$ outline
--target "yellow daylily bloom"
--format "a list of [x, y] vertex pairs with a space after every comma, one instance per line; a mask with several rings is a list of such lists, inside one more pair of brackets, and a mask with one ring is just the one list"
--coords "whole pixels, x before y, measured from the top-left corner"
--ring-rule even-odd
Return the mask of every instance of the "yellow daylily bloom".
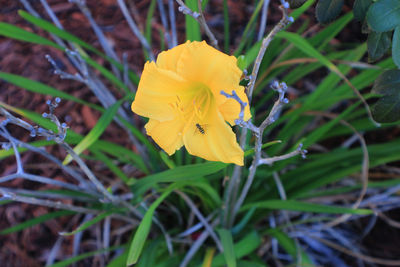
[[159, 54], [156, 62], [147, 62], [142, 73], [135, 99], [132, 104], [132, 111], [142, 116], [150, 118], [145, 126], [147, 133], [158, 145], [171, 156], [184, 145], [189, 153], [211, 161], [218, 161], [243, 165], [244, 153], [236, 141], [236, 137], [230, 126], [235, 124], [234, 120], [239, 118], [240, 105], [236, 100], [220, 95], [221, 90], [230, 93], [233, 89], [242, 101], [247, 103], [244, 114], [244, 119], [247, 120], [251, 117], [247, 98], [243, 86], [239, 85], [242, 72], [236, 65], [237, 59], [233, 56], [229, 56], [208, 45], [205, 41], [201, 42], [188, 42]]

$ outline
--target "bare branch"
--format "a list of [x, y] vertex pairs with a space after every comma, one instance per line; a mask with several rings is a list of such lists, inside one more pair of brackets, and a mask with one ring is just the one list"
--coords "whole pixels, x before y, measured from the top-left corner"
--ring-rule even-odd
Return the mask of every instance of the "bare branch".
[[124, 16], [128, 23], [128, 24], [132, 31], [134, 35], [138, 38], [142, 45], [149, 55], [151, 61], [154, 61], [155, 59], [154, 55], [149, 44], [146, 39], [140, 31], [130, 14], [124, 1], [125, 0], [117, 0], [117, 1], [122, 12]]
[[[265, 128], [275, 121], [281, 110], [283, 105], [289, 102], [285, 97], [285, 94], [287, 87], [285, 83], [274, 82], [271, 87], [279, 93], [279, 96], [277, 100], [274, 104], [269, 114], [259, 127], [253, 125], [250, 120], [246, 122], [243, 120], [244, 114], [244, 110], [247, 104], [239, 98], [235, 91], [230, 95], [223, 91], [219, 92], [228, 98], [235, 99], [240, 105], [241, 109], [239, 115], [239, 119], [235, 120], [238, 125], [251, 130], [255, 137], [255, 155], [251, 167], [250, 167], [248, 176], [241, 193], [235, 204], [233, 204], [236, 197], [237, 188], [239, 185], [239, 178], [240, 172], [236, 168], [234, 173], [236, 176], [231, 180], [226, 193], [225, 203], [227, 204], [227, 210], [231, 213], [230, 218], [227, 223], [227, 226], [231, 226], [233, 223], [235, 215], [238, 211], [243, 203], [253, 182], [255, 176], [256, 170], [259, 165], [265, 164], [269, 165], [277, 161], [283, 160], [301, 154], [303, 158], [304, 158], [307, 151], [302, 149], [302, 145], [300, 144], [297, 150], [294, 151], [287, 154], [270, 158], [261, 158], [262, 139]], [[229, 195], [233, 193], [233, 197]]]
[[209, 28], [207, 24], [202, 10], [201, 2], [202, 1], [198, 0], [198, 8], [199, 12], [195, 12], [185, 5], [185, 3], [181, 0], [176, 0], [179, 6], [178, 10], [184, 14], [192, 16], [200, 25], [203, 29], [208, 37], [210, 41], [211, 45], [217, 49], [219, 49], [218, 44], [218, 42], [214, 35]]
[[168, 48], [172, 48], [171, 35], [170, 37], [169, 30], [169, 26], [167, 17], [163, 2], [162, 0], [157, 0], [158, 8], [158, 9], [160, 13], [161, 21], [163, 25], [165, 31], [164, 32], [164, 36], [167, 42], [168, 46]]
[[[108, 41], [103, 32], [94, 19], [89, 9], [86, 4], [86, 0], [68, 0], [72, 3], [75, 3], [87, 19], [92, 27], [97, 37], [107, 56], [108, 56], [118, 62], [120, 62], [120, 60]], [[118, 68], [112, 64], [112, 68], [114, 73], [117, 77], [121, 77], [121, 74]]]
[[263, 38], [267, 22], [268, 13], [268, 9], [270, 1], [271, 0], [264, 0], [262, 9], [262, 13], [261, 17], [260, 26], [258, 34], [257, 40], [261, 40]]
[[172, 42], [172, 47], [170, 48], [177, 46], [177, 39], [176, 22], [175, 15], [174, 0], [168, 0], [169, 17], [171, 26], [171, 32], [172, 38], [171, 36]]
[[198, 20], [198, 19], [200, 16], [201, 15], [197, 12], [193, 11], [188, 7], [186, 5], [182, 0], [176, 0], [176, 1], [178, 4], [179, 5], [178, 10], [184, 14], [192, 16], [194, 19]]
[[0, 194], [2, 194], [3, 198], [9, 200], [25, 203], [54, 208], [59, 209], [63, 209], [73, 211], [80, 213], [98, 213], [99, 211], [81, 207], [74, 206], [69, 204], [65, 204], [61, 202], [57, 201], [57, 202], [52, 201], [29, 197], [21, 196], [9, 191], [2, 189], [0, 189]]
[[[188, 252], [186, 254], [184, 258], [180, 264], [179, 267], [186, 267], [189, 263], [196, 253], [201, 247], [210, 234], [210, 232], [208, 231], [204, 231], [197, 239], [192, 245]], [[215, 227], [219, 223], [219, 219], [217, 217], [210, 225], [211, 227]]]
[[284, 29], [289, 23], [293, 22], [293, 18], [289, 17], [287, 7], [288, 9], [288, 4], [285, 0], [281, 1], [284, 3], [281, 7], [281, 8], [283, 15], [282, 19], [280, 21], [263, 40], [259, 52], [257, 56], [254, 64], [253, 69], [250, 80], [247, 86], [247, 93], [249, 101], [249, 104], [251, 101], [255, 83], [261, 63], [267, 48], [277, 33]]
[[215, 233], [213, 229], [202, 214], [201, 213], [196, 206], [188, 196], [184, 193], [180, 191], [176, 190], [173, 191], [178, 194], [188, 205], [204, 226], [207, 232], [208, 232], [215, 242], [220, 252], [223, 252], [223, 247], [219, 239]]

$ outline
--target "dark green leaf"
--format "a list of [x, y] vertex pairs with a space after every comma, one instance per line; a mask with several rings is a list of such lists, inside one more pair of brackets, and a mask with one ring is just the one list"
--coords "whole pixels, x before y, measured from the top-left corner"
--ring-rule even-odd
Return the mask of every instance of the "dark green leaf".
[[[119, 70], [123, 71], [123, 65], [111, 58], [105, 55], [100, 51], [91, 45], [85, 42], [79, 38], [57, 27], [51, 23], [47, 21], [40, 18], [34, 16], [22, 10], [19, 10], [18, 13], [21, 17], [40, 28], [59, 37], [64, 40], [72, 42], [77, 46], [79, 51], [80, 51], [81, 55], [85, 55], [85, 52], [78, 46], [80, 46], [96, 54], [109, 61], [113, 64], [118, 67]], [[129, 76], [134, 83], [137, 84], [139, 80], [136, 74], [129, 70]], [[58, 45], [53, 43], [55, 45], [47, 44], [55, 47], [59, 49], [64, 51], [64, 48]], [[30, 36], [24, 36], [27, 42], [38, 42], [27, 37]], [[100, 71], [104, 74], [101, 68]], [[86, 60], [88, 57], [83, 58]], [[88, 62], [89, 64], [92, 62]]]
[[[186, 40], [197, 41], [201, 41], [201, 35], [199, 23], [192, 17], [189, 15], [185, 15], [186, 27]], [[185, 3], [188, 7], [189, 8], [194, 11], [198, 11], [198, 5], [197, 0], [185, 0]]]
[[[123, 102], [123, 99], [121, 99], [113, 104], [113, 105], [106, 110], [100, 118], [94, 127], [84, 138], [74, 149], [74, 150], [77, 155], [81, 154], [84, 150], [88, 148], [97, 141], [112, 121], [116, 113]], [[72, 160], [73, 159], [71, 155], [68, 155], [65, 159], [63, 163], [65, 165], [69, 164]]]
[[372, 93], [383, 95], [372, 107], [372, 113], [374, 118], [377, 122], [386, 123], [395, 122], [400, 120], [400, 70], [387, 70], [377, 78], [372, 89]]
[[67, 93], [58, 90], [45, 84], [26, 78], [22, 76], [4, 72], [0, 72], [0, 79], [8, 82], [32, 92], [48, 95], [55, 97], [59, 97], [64, 100], [69, 100], [85, 105], [87, 105], [98, 110], [98, 106], [97, 106], [75, 97]]
[[328, 23], [332, 21], [340, 14], [342, 7], [344, 3], [344, 0], [320, 0], [317, 5], [316, 8], [316, 16], [319, 22], [322, 23]]
[[368, 9], [372, 3], [372, 0], [355, 0], [353, 8], [354, 18], [359, 21], [364, 21], [365, 17], [367, 13]]
[[369, 9], [367, 13], [367, 19], [368, 23], [373, 30], [379, 32], [384, 32], [392, 30], [398, 25], [400, 24], [400, 0], [380, 0], [372, 5]]
[[112, 210], [108, 212], [105, 212], [97, 215], [97, 216], [92, 219], [85, 222], [72, 232], [63, 232], [59, 234], [61, 235], [68, 236], [77, 234], [78, 233], [85, 230], [91, 226], [101, 221], [107, 217], [113, 214]]
[[133, 186], [132, 190], [136, 195], [140, 195], [153, 186], [157, 185], [159, 183], [178, 182], [180, 181], [195, 180], [199, 178], [219, 171], [226, 167], [228, 165], [220, 162], [208, 162], [206, 163], [196, 164], [177, 167], [169, 170], [142, 178], [136, 182]]
[[110, 247], [85, 253], [78, 255], [74, 257], [66, 257], [68, 258], [64, 260], [56, 263], [50, 266], [51, 267], [64, 267], [73, 266], [73, 264], [79, 261], [93, 256], [99, 254], [116, 250], [124, 248], [121, 246], [114, 246]]
[[240, 69], [243, 71], [248, 65], [247, 59], [244, 55], [240, 55], [237, 59], [237, 65], [239, 68]]
[[62, 211], [57, 211], [50, 213], [45, 214], [23, 222], [19, 224], [13, 226], [2, 230], [0, 231], [0, 235], [3, 235], [11, 233], [20, 231], [38, 224], [41, 223], [45, 222], [58, 217], [63, 216], [75, 214], [74, 212], [61, 210]]
[[57, 48], [62, 50], [63, 48], [57, 44], [45, 38], [38, 35], [25, 30], [19, 27], [6, 23], [0, 22], [0, 36], [3, 36], [11, 38], [22, 41], [40, 44], [49, 46]]
[[300, 246], [296, 246], [296, 245], [295, 241], [286, 234], [283, 232], [275, 228], [273, 228], [268, 230], [268, 234], [269, 234], [278, 240], [279, 245], [284, 249], [295, 259], [298, 257], [301, 262], [299, 266], [314, 266], [312, 262], [306, 253], [304, 253], [304, 252]]
[[253, 208], [253, 207], [258, 208], [274, 210], [286, 210], [306, 212], [322, 213], [343, 214], [362, 214], [360, 215], [372, 214], [372, 211], [367, 209], [358, 209], [348, 208], [337, 206], [316, 204], [307, 202], [303, 202], [294, 200], [265, 200], [267, 201], [262, 201], [254, 203], [247, 204], [242, 207], [239, 211], [244, 211]]
[[298, 8], [304, 4], [307, 0], [289, 0], [290, 8], [294, 9], [297, 8]]
[[134, 237], [130, 246], [128, 256], [127, 262], [127, 266], [135, 264], [138, 260], [143, 248], [148, 235], [150, 231], [153, 215], [156, 209], [167, 196], [171, 193], [174, 188], [172, 186], [166, 191], [150, 206], [142, 220], [138, 228], [135, 233]]
[[[258, 248], [261, 243], [261, 239], [258, 233], [254, 231], [253, 231], [248, 234], [241, 240], [235, 244], [234, 245], [234, 251], [236, 258], [236, 259], [240, 259], [249, 254]], [[225, 266], [225, 259], [223, 255], [219, 254], [214, 259], [211, 265], [213, 267]]]
[[393, 37], [392, 53], [392, 57], [394, 62], [400, 70], [400, 25], [395, 28], [395, 29]]
[[373, 61], [377, 60], [382, 57], [389, 48], [391, 43], [391, 39], [390, 32], [371, 32], [368, 36], [367, 42], [368, 48], [369, 60]]
[[223, 229], [222, 229], [217, 230], [217, 231], [220, 237], [223, 248], [223, 254], [226, 261], [228, 267], [236, 267], [236, 258], [234, 249], [234, 245], [231, 232], [229, 230]]

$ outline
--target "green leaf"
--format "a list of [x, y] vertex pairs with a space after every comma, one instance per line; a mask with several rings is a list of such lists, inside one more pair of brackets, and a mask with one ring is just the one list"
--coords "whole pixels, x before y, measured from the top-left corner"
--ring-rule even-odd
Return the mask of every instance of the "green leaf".
[[126, 263], [128, 267], [129, 266], [135, 264], [138, 260], [150, 230], [153, 216], [156, 209], [161, 203], [173, 190], [175, 186], [170, 186], [149, 208], [143, 218], [135, 234], [129, 249], [128, 258]]
[[232, 235], [230, 231], [225, 229], [218, 229], [217, 231], [220, 237], [223, 248], [223, 254], [225, 258], [228, 267], [236, 267], [236, 258], [234, 248], [234, 244], [232, 239]]
[[400, 120], [400, 70], [388, 70], [381, 74], [376, 80], [372, 89], [372, 93], [383, 95], [372, 107], [372, 113], [375, 120], [382, 123], [386, 123], [395, 122]]
[[[92, 146], [117, 158], [121, 161], [125, 163], [133, 164], [144, 172], [149, 174], [149, 171], [144, 162], [142, 158], [131, 150], [116, 144], [107, 141], [101, 140], [97, 140]], [[34, 112], [27, 110], [13, 107], [4, 103], [0, 101], [0, 106], [1, 106], [11, 111], [32, 121], [42, 127], [53, 131], [57, 131], [55, 124], [49, 120], [44, 118], [40, 115]], [[68, 129], [65, 141], [69, 144], [77, 144], [84, 138], [75, 132], [71, 129]], [[37, 147], [41, 146], [50, 145], [56, 143], [52, 141], [39, 141], [37, 142], [32, 142], [31, 144]], [[0, 158], [4, 157], [9, 156], [12, 150], [7, 151], [0, 152]], [[27, 151], [23, 148], [19, 148], [19, 151]]]
[[51, 267], [66, 267], [71, 266], [75, 263], [79, 261], [93, 256], [99, 254], [116, 250], [121, 249], [124, 247], [122, 246], [114, 246], [110, 247], [85, 253], [79, 255], [74, 257], [68, 258], [67, 259], [56, 263], [50, 266]]
[[161, 151], [159, 152], [161, 160], [168, 166], [168, 168], [172, 169], [176, 167], [175, 163], [174, 162], [174, 161], [169, 158], [168, 154], [163, 151]]
[[367, 21], [369, 25], [374, 31], [379, 32], [384, 32], [392, 30], [397, 26], [400, 25], [400, 0], [381, 0], [374, 3], [369, 9], [367, 13]]
[[139, 195], [139, 196], [150, 188], [157, 185], [159, 183], [166, 183], [183, 181], [194, 180], [207, 175], [212, 174], [221, 170], [227, 166], [227, 164], [219, 162], [208, 162], [206, 163], [196, 164], [176, 167], [176, 168], [168, 170], [142, 178], [133, 184], [132, 191], [135, 195]]
[[359, 21], [364, 21], [366, 15], [369, 7], [371, 6], [372, 2], [372, 0], [355, 0], [353, 7], [354, 18]]
[[239, 211], [245, 211], [254, 207], [257, 208], [276, 210], [287, 210], [305, 212], [323, 213], [342, 214], [355, 214], [366, 215], [374, 213], [370, 210], [366, 209], [357, 209], [347, 208], [335, 206], [315, 204], [314, 203], [302, 202], [294, 200], [266, 200], [268, 201], [263, 201], [244, 205]]
[[128, 254], [128, 250], [125, 249], [124, 252], [119, 255], [115, 257], [109, 262], [108, 263], [106, 267], [118, 267], [125, 266], [127, 260]]
[[258, 2], [244, 30], [241, 36], [239, 45], [237, 47], [236, 51], [234, 52], [234, 56], [238, 57], [244, 48], [247, 42], [251, 39], [249, 35], [250, 35], [250, 30], [255, 22], [256, 22], [256, 19], [261, 10], [263, 5], [263, 1], [258, 1]]
[[391, 44], [391, 32], [376, 32], [372, 31], [368, 36], [367, 42], [368, 48], [369, 60], [375, 61], [382, 57], [389, 48]]
[[65, 216], [75, 214], [75, 212], [62, 210], [45, 214], [32, 219], [27, 220], [21, 223], [8, 228], [4, 229], [0, 231], [0, 235], [4, 235], [15, 232], [21, 231], [25, 229], [33, 226], [50, 220], [56, 218], [63, 216]]
[[[152, 31], [152, 21], [154, 18], [154, 13], [156, 5], [157, 0], [151, 0], [148, 10], [146, 18], [146, 24], [145, 31], [144, 35], [150, 47], [152, 46], [152, 37], [151, 39]], [[147, 51], [145, 50], [147, 49], [143, 49], [146, 61], [149, 60], [149, 56]], [[161, 39], [164, 40], [164, 39], [163, 35]]]
[[136, 266], [137, 267], [144, 267], [155, 266], [158, 260], [159, 261], [155, 255], [159, 255], [167, 251], [167, 248], [162, 240], [162, 236], [157, 237], [159, 238], [149, 240], [144, 248], [142, 255]]
[[294, 9], [297, 8], [298, 8], [304, 4], [307, 0], [288, 0], [289, 5], [290, 3], [290, 8]]
[[301, 7], [295, 10], [288, 15], [292, 17], [296, 20], [297, 19], [313, 5], [316, 0], [307, 0]]
[[240, 55], [237, 59], [237, 65], [239, 68], [239, 69], [243, 71], [249, 64], [247, 61], [247, 59], [244, 55]]
[[19, 10], [18, 13], [24, 19], [40, 28], [41, 28], [49, 32], [54, 34], [59, 37], [65, 40], [73, 42], [96, 54], [100, 56], [104, 56], [104, 54], [95, 48], [74, 35], [67, 32], [57, 27], [50, 22], [32, 15], [23, 10]]
[[127, 177], [125, 173], [121, 170], [119, 168], [117, 164], [115, 164], [115, 161], [111, 160], [108, 156], [103, 153], [98, 149], [97, 149], [92, 146], [91, 151], [97, 159], [103, 162], [109, 169], [126, 183], [126, 184], [130, 183], [131, 179], [132, 178]]
[[50, 46], [59, 49], [63, 50], [63, 48], [57, 44], [49, 40], [34, 33], [32, 33], [21, 28], [7, 23], [0, 22], [0, 35], [18, 40], [28, 42], [40, 44]]
[[395, 28], [393, 36], [392, 55], [393, 60], [397, 67], [400, 69], [400, 25]]
[[[234, 252], [237, 260], [242, 258], [248, 255], [258, 248], [261, 243], [261, 239], [258, 233], [254, 231], [252, 232], [251, 232], [247, 235], [241, 240], [235, 244], [234, 245]], [[224, 256], [220, 254], [214, 258], [214, 259], [211, 266], [214, 267], [224, 266], [226, 265]]]
[[[84, 138], [74, 149], [75, 153], [79, 155], [80, 154], [86, 149], [88, 148], [99, 139], [99, 138], [111, 122], [113, 119], [120, 106], [123, 102], [123, 98], [115, 103], [108, 109], [105, 111], [98, 121], [94, 127]], [[72, 156], [68, 155], [63, 162], [64, 166], [65, 165], [69, 164], [72, 160]]]
[[[122, 64], [107, 56], [103, 53], [91, 45], [85, 42], [79, 38], [74, 35], [67, 32], [67, 31], [60, 29], [54, 25], [50, 22], [34, 16], [22, 10], [19, 10], [18, 13], [24, 19], [42, 29], [59, 37], [64, 40], [72, 42], [77, 46], [77, 48], [86, 61], [88, 57], [87, 57], [86, 53], [79, 47], [80, 46], [84, 48], [107, 60], [113, 64], [122, 72], [124, 68]], [[138, 84], [139, 79], [137, 75], [130, 70], [128, 74], [132, 81], [136, 84]], [[64, 51], [64, 48], [57, 45], [56, 48]], [[31, 42], [35, 42], [29, 39], [23, 41]], [[55, 45], [47, 44], [53, 46]], [[92, 62], [87, 62], [90, 64]]]
[[291, 42], [293, 44], [299, 49], [308, 55], [317, 59], [317, 60], [328, 68], [342, 78], [345, 78], [338, 68], [323, 55], [317, 50], [305, 39], [301, 36], [297, 34], [289, 32], [280, 32], [275, 36], [278, 38], [284, 38]]
[[80, 104], [87, 105], [97, 110], [101, 109], [96, 105], [94, 105], [64, 92], [58, 90], [45, 84], [26, 78], [22, 76], [4, 72], [0, 72], [0, 78], [19, 87], [23, 88], [28, 91], [38, 93], [55, 97], [60, 97], [61, 99], [70, 100]]
[[85, 230], [91, 226], [101, 221], [112, 214], [114, 213], [111, 211], [108, 212], [105, 212], [98, 215], [92, 219], [85, 222], [81, 225], [75, 230], [71, 232], [64, 232], [60, 233], [61, 235], [66, 236], [74, 235], [80, 232]]
[[[300, 267], [301, 266], [310, 266], [310, 267], [314, 266], [313, 263], [307, 254], [306, 255], [299, 245], [297, 248], [296, 244], [293, 239], [291, 239], [288, 235], [281, 231], [275, 228], [271, 229], [270, 229], [266, 232], [278, 240], [279, 245], [283, 247], [286, 251], [288, 253], [294, 258], [292, 259], [297, 259], [299, 255], [301, 259]], [[299, 252], [298, 250], [300, 250], [300, 254]]]
[[319, 0], [316, 7], [316, 16], [319, 22], [322, 23], [328, 23], [334, 20], [340, 13], [342, 9], [344, 2], [344, 0]]
[[[271, 141], [266, 143], [261, 146], [261, 149], [264, 149], [271, 146], [275, 144], [279, 144], [283, 142], [280, 140], [274, 140], [276, 141]], [[247, 157], [254, 154], [254, 148], [247, 150], [244, 152], [244, 157]]]
[[[201, 35], [199, 23], [192, 17], [189, 15], [185, 15], [186, 29], [186, 40], [195, 41], [201, 41]], [[193, 11], [198, 11], [198, 1], [196, 0], [185, 0], [185, 4]]]

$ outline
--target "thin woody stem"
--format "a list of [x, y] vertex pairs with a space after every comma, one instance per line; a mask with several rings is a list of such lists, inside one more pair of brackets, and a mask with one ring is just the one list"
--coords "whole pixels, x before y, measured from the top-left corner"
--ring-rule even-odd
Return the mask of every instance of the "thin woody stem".
[[241, 172], [238, 168], [235, 168], [232, 178], [228, 186], [225, 197], [225, 207], [224, 222], [225, 226], [232, 227], [236, 215], [244, 201], [249, 191], [254, 179], [257, 167], [264, 164], [270, 165], [275, 162], [289, 158], [300, 154], [304, 157], [307, 151], [302, 149], [301, 143], [296, 150], [284, 155], [268, 158], [261, 158], [262, 139], [265, 128], [274, 122], [279, 114], [284, 104], [286, 104], [290, 101], [284, 96], [287, 89], [287, 84], [275, 82], [270, 86], [279, 93], [279, 96], [268, 115], [258, 128], [250, 121], [244, 121], [244, 111], [247, 104], [240, 99], [234, 90], [231, 95], [221, 90], [220, 93], [226, 97], [236, 100], [240, 104], [241, 110], [240, 108], [239, 119], [234, 120], [236, 124], [246, 129], [250, 129], [253, 133], [255, 137], [255, 155], [249, 171], [249, 174], [239, 197], [235, 204], [235, 201], [240, 183], [239, 179]]
[[209, 39], [210, 39], [211, 45], [217, 49], [219, 49], [218, 44], [218, 42], [214, 35], [209, 28], [207, 24], [204, 16], [202, 11], [201, 2], [202, 1], [198, 0], [198, 6], [199, 12], [194, 11], [189, 8], [182, 0], [176, 0], [179, 6], [178, 10], [184, 14], [192, 16], [200, 25], [204, 30]]
[[200, 16], [199, 15], [199, 20], [198, 20], [200, 24], [203, 28], [206, 34], [210, 40], [212, 46], [216, 48], [217, 49], [219, 49], [218, 44], [218, 42], [214, 35], [209, 28], [206, 22], [203, 11], [202, 10], [202, 5], [200, 0], [198, 0], [198, 8]]
[[21, 196], [9, 191], [2, 189], [0, 189], [0, 193], [3, 197], [5, 199], [14, 201], [19, 202], [31, 204], [43, 206], [59, 209], [63, 209], [73, 211], [80, 213], [98, 213], [98, 211], [82, 207], [79, 207], [68, 204], [65, 204], [59, 201], [53, 201], [36, 198], [31, 197]]
[[263, 39], [261, 47], [255, 61], [251, 76], [251, 78], [247, 87], [247, 94], [249, 101], [250, 104], [251, 102], [252, 96], [254, 89], [255, 83], [261, 63], [267, 48], [277, 33], [284, 29], [289, 23], [293, 22], [293, 18], [288, 16], [288, 12], [287, 10], [288, 6], [286, 1], [285, 3], [284, 1], [283, 6], [280, 7], [283, 13], [283, 16], [279, 23], [276, 25], [274, 27], [268, 35]]
[[[243, 202], [251, 185], [254, 178], [259, 159], [261, 158], [261, 154], [262, 138], [263, 132], [266, 126], [272, 123], [277, 111], [279, 111], [281, 106], [279, 99], [275, 104], [269, 115], [261, 125], [260, 128], [255, 127], [250, 121], [246, 122], [243, 120], [242, 113], [240, 114], [239, 119], [236, 123], [243, 127], [251, 130], [256, 137], [255, 151], [256, 151], [255, 157], [250, 168], [250, 172], [244, 188], [238, 200], [235, 205], [235, 200], [239, 191], [241, 171], [241, 167], [237, 166], [236, 165], [227, 190], [227, 195], [225, 200], [225, 204], [227, 211], [224, 217], [226, 226], [232, 226], [234, 221], [235, 215]], [[288, 10], [289, 6], [286, 1], [282, 0], [282, 4], [281, 8], [283, 15], [282, 19], [280, 21], [263, 40], [261, 47], [255, 61], [253, 69], [249, 83], [247, 87], [247, 94], [250, 105], [252, 96], [256, 80], [261, 63], [267, 48], [277, 33], [285, 28], [289, 23], [293, 22], [293, 18], [288, 16]], [[240, 138], [240, 146], [243, 148], [246, 141], [247, 134], [247, 130], [243, 128]], [[239, 102], [244, 110], [244, 108], [239, 100]]]

